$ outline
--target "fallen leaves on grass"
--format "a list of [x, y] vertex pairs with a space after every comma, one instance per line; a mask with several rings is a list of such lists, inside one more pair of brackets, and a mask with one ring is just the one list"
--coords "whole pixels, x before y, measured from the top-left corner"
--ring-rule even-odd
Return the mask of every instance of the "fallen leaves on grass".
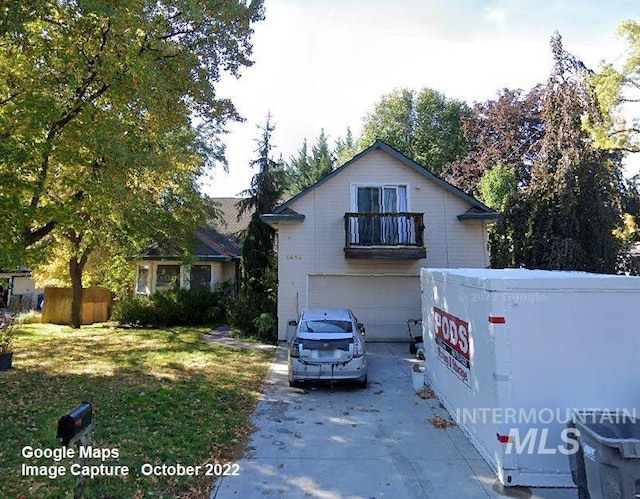
[[[1, 497], [66, 497], [74, 485], [73, 477], [68, 474], [52, 481], [44, 477], [23, 477], [20, 473], [22, 460], [19, 453], [5, 450], [20, 448], [26, 444], [47, 448], [59, 445], [52, 431], [60, 415], [65, 413], [85, 394], [94, 394], [94, 416], [98, 422], [93, 436], [96, 447], [117, 447], [120, 452], [119, 464], [129, 466], [130, 470], [139, 469], [142, 463], [169, 464], [180, 462], [195, 464], [219, 459], [226, 463], [236, 461], [251, 430], [250, 415], [257, 402], [259, 391], [271, 360], [271, 352], [228, 349], [218, 345], [208, 345], [201, 341], [203, 328], [139, 329], [115, 330], [99, 326], [83, 326], [80, 330], [45, 324], [32, 324], [24, 327], [17, 340], [19, 354], [15, 369], [0, 378], [0, 398], [10, 400], [10, 404], [0, 403], [0, 461]], [[87, 482], [87, 497], [160, 497], [190, 499], [209, 497], [213, 477], [144, 476], [132, 472], [128, 477], [102, 476]]]
[[455, 422], [446, 420], [440, 417], [435, 417], [431, 418], [427, 421], [436, 428], [441, 429], [447, 429], [456, 426]]

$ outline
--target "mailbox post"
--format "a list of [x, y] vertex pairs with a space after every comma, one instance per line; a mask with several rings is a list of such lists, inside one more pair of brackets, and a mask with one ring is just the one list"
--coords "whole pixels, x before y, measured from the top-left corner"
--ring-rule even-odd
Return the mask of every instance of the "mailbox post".
[[[63, 416], [58, 420], [57, 437], [61, 439], [64, 446], [76, 444], [80, 447], [85, 447], [91, 444], [92, 431], [94, 427], [92, 405], [90, 402], [83, 402], [67, 414]], [[74, 499], [78, 499], [82, 498], [86, 477], [81, 474], [77, 476], [74, 494]], [[86, 462], [86, 458], [79, 452], [79, 463], [82, 467]]]

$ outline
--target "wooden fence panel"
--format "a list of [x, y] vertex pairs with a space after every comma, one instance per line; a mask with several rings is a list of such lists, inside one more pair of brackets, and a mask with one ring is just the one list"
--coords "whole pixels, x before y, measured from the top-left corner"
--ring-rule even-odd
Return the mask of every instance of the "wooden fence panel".
[[[46, 287], [44, 291], [44, 303], [41, 322], [45, 323], [62, 324], [71, 324], [71, 316], [72, 288], [66, 288]], [[98, 322], [104, 322], [108, 320], [113, 302], [113, 295], [107, 288], [101, 288], [96, 287], [83, 289], [82, 324], [92, 324]]]

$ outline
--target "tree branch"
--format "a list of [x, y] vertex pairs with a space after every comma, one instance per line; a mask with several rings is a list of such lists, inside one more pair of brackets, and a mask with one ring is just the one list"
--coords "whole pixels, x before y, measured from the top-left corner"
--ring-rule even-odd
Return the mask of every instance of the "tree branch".
[[49, 222], [37, 229], [33, 230], [27, 228], [23, 231], [23, 235], [22, 237], [25, 248], [30, 246], [34, 244], [52, 232], [57, 225], [57, 221], [49, 221]]
[[172, 38], [176, 36], [187, 34], [191, 34], [195, 32], [192, 30], [179, 30], [159, 37], [160, 40], [166, 40]]
[[9, 102], [15, 98], [16, 97], [22, 94], [24, 92], [19, 91], [19, 92], [12, 94], [5, 98], [1, 100], [0, 101], [0, 105], [3, 105]]

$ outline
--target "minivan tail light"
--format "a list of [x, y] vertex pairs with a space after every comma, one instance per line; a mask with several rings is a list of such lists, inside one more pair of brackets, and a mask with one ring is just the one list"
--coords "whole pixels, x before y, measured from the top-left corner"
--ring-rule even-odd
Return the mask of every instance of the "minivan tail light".
[[353, 356], [354, 358], [358, 358], [363, 356], [364, 354], [363, 342], [362, 341], [358, 336], [354, 336], [354, 341], [353, 346], [354, 344]]

